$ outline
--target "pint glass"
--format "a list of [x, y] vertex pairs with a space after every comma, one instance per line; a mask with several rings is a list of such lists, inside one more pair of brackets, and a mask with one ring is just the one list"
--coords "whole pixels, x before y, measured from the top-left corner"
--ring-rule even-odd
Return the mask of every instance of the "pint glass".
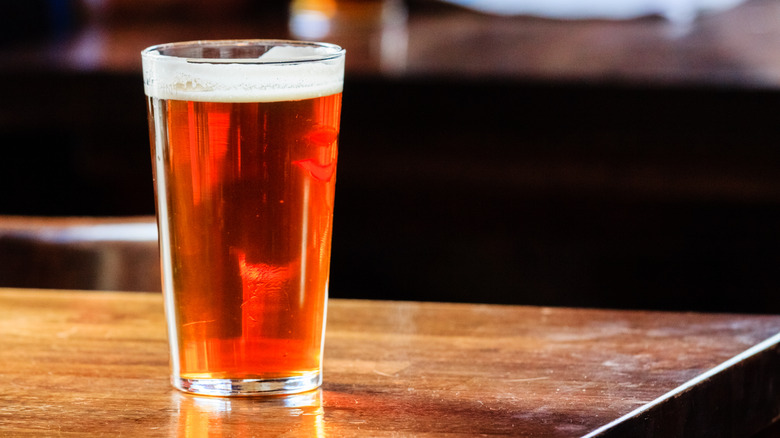
[[182, 391], [211, 395], [246, 395], [298, 393], [321, 385], [322, 354], [327, 300], [339, 126], [345, 50], [331, 44], [285, 41], [247, 40], [182, 42], [150, 47], [141, 53], [149, 122], [162, 271], [162, 282], [171, 359], [172, 384]]

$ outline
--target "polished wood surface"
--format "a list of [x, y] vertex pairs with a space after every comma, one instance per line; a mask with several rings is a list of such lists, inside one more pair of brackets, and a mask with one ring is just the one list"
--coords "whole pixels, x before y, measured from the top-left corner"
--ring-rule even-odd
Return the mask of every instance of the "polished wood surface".
[[456, 436], [497, 435], [563, 437], [597, 436], [732, 437], [750, 436], [766, 427], [780, 412], [780, 350], [778, 346], [779, 316], [752, 316], [434, 303], [332, 300], [328, 317], [323, 389], [298, 396], [240, 399], [198, 397], [182, 394], [170, 387], [167, 376], [167, 346], [160, 294], [1, 289], [0, 294], [0, 428], [4, 436], [75, 436], [109, 434], [116, 436], [381, 436]]
[[156, 222], [154, 216], [112, 217], [53, 217], [0, 215], [0, 287], [14, 287], [159, 292], [161, 288], [161, 281]]

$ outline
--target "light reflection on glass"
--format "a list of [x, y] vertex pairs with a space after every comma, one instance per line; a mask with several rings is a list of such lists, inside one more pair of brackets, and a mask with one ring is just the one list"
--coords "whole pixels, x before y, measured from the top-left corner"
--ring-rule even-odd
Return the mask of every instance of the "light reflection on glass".
[[273, 396], [238, 398], [230, 398], [198, 396], [176, 392], [172, 393], [172, 401], [175, 411], [172, 417], [172, 429], [178, 437], [194, 438], [199, 437], [228, 437], [277, 436], [283, 434], [320, 438], [325, 437], [323, 423], [322, 390], [318, 390], [305, 393], [282, 396]]

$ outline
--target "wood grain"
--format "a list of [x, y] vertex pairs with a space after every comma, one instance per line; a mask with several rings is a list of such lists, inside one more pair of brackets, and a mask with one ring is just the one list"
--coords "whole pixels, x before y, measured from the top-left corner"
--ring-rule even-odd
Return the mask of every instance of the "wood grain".
[[[207, 436], [456, 436], [497, 435], [561, 437], [596, 436], [750, 436], [765, 427], [780, 413], [777, 391], [780, 364], [775, 335], [780, 330], [780, 316], [694, 314], [459, 304], [331, 300], [326, 344], [325, 383], [321, 390], [296, 396], [240, 399], [197, 397], [180, 393], [169, 386], [165, 327], [160, 294], [0, 289], [0, 430], [4, 436]], [[754, 351], [738, 357], [709, 376], [704, 373], [753, 347]]]

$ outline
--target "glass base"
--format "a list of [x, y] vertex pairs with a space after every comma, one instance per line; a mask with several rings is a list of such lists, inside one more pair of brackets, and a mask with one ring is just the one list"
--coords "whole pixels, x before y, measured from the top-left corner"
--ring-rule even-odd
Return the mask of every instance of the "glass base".
[[321, 375], [318, 371], [304, 375], [286, 378], [262, 379], [189, 379], [174, 377], [172, 379], [173, 386], [182, 391], [194, 394], [217, 396], [250, 396], [273, 395], [293, 394], [312, 390], [318, 388], [322, 382]]

